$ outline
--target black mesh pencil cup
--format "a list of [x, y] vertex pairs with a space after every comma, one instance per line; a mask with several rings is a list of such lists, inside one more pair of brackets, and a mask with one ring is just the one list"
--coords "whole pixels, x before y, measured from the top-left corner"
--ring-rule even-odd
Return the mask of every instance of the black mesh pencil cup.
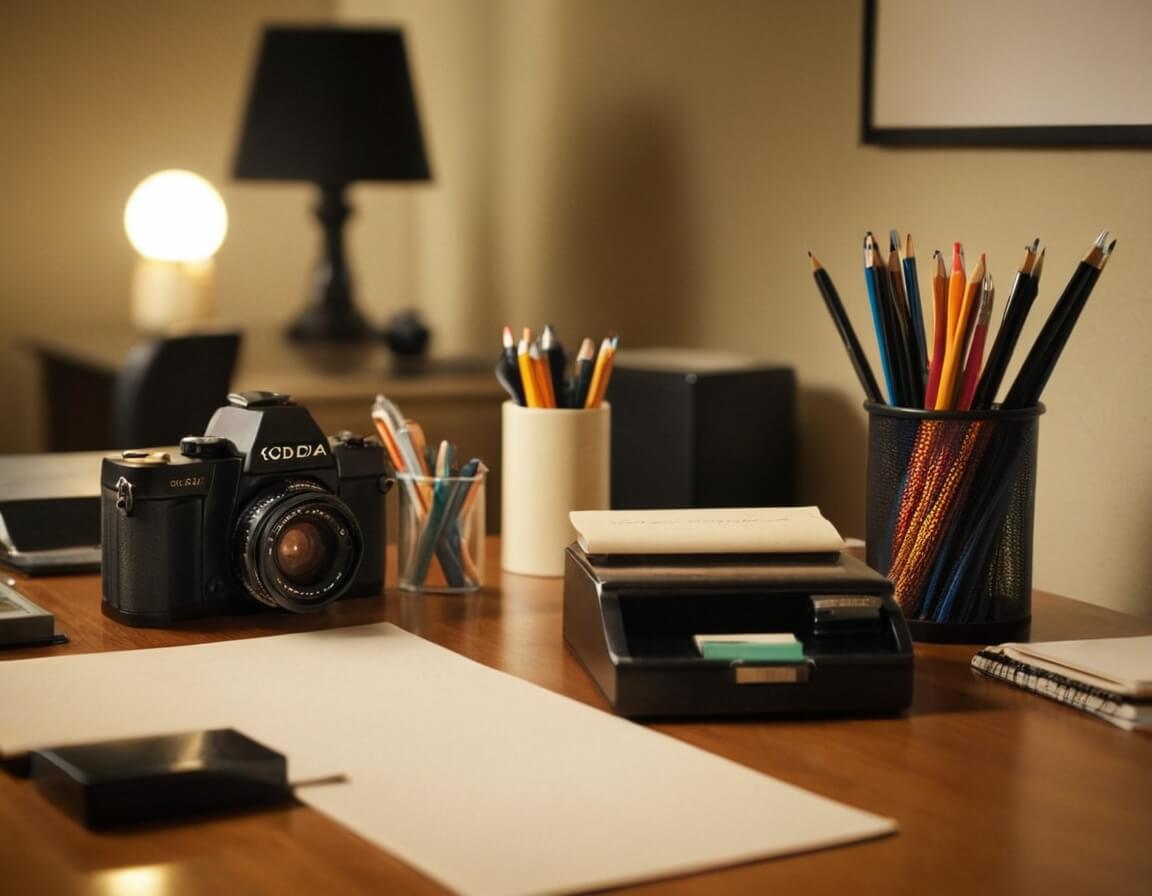
[[995, 643], [1028, 639], [1031, 615], [1032, 552], [1038, 424], [1044, 405], [1019, 410], [955, 411], [922, 411], [865, 403], [869, 421], [866, 509], [867, 562], [894, 582], [895, 594], [916, 640], [964, 643]]

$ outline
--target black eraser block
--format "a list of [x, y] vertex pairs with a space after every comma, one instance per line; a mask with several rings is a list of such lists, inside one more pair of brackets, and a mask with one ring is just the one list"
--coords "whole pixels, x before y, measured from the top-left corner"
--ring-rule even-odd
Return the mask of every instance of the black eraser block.
[[30, 752], [29, 775], [48, 798], [92, 829], [175, 819], [191, 816], [282, 803], [293, 799], [287, 779], [286, 757], [232, 729], [214, 730], [104, 741]]

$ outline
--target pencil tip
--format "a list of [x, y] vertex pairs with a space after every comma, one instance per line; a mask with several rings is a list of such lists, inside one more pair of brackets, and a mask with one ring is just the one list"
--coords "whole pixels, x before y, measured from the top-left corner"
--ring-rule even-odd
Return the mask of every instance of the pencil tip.
[[1103, 230], [1099, 235], [1096, 240], [1094, 245], [1098, 248], [1104, 248], [1107, 241], [1109, 235], [1107, 230]]

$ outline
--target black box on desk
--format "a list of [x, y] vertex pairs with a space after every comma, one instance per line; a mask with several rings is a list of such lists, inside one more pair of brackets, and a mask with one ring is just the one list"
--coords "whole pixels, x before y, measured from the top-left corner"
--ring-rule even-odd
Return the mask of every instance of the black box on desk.
[[[589, 556], [577, 543], [567, 547], [563, 601], [563, 637], [618, 715], [630, 717], [762, 715], [880, 715], [901, 713], [912, 703], [914, 657], [908, 627], [892, 595], [892, 583], [851, 555], [705, 555]], [[804, 657], [785, 661], [705, 659], [693, 643], [696, 634], [788, 633], [801, 643]]]
[[633, 509], [791, 505], [794, 501], [794, 430], [795, 378], [792, 370], [730, 355], [678, 349], [620, 351], [606, 395], [612, 407], [611, 500], [613, 509]]

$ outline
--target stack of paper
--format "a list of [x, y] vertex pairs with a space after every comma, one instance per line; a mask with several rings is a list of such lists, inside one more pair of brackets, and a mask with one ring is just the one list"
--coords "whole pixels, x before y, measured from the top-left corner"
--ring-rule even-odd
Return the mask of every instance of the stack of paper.
[[585, 511], [573, 511], [569, 517], [578, 535], [578, 542], [587, 554], [766, 554], [837, 553], [844, 548], [843, 539], [832, 524], [822, 516], [817, 507]]

